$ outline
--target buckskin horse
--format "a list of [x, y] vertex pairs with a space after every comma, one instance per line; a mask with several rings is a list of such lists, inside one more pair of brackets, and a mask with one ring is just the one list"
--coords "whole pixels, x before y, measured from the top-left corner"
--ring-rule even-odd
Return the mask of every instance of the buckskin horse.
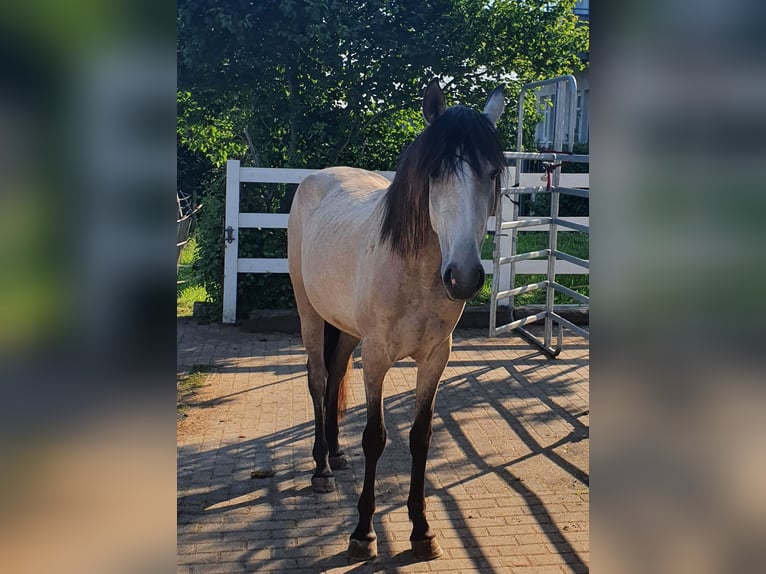
[[365, 459], [364, 486], [358, 503], [359, 521], [349, 540], [348, 555], [353, 560], [366, 560], [377, 556], [377, 544], [372, 522], [375, 506], [374, 487], [377, 463], [384, 448], [387, 435], [382, 404], [384, 376], [396, 361], [410, 356], [417, 365], [414, 420], [409, 437], [412, 460], [410, 490], [406, 506], [413, 526], [410, 538], [414, 556], [422, 560], [437, 558], [442, 552], [425, 516], [425, 469], [431, 437], [435, 394], [451, 352], [452, 334], [466, 304], [483, 286], [485, 275], [479, 256], [488, 218], [497, 202], [505, 161], [495, 125], [504, 108], [503, 88], [497, 87], [487, 99], [483, 113], [460, 105], [447, 108], [437, 77], [425, 89], [421, 108], [428, 126], [401, 155], [393, 182], [375, 173], [348, 167], [332, 167], [306, 177], [297, 189], [289, 215], [288, 232], [289, 269], [300, 319], [303, 343], [308, 355], [308, 383], [314, 410], [315, 426], [313, 490], [326, 493], [335, 489], [334, 471], [349, 465], [338, 444], [338, 421], [345, 407], [345, 390], [353, 351], [360, 342], [367, 413], [362, 442]]

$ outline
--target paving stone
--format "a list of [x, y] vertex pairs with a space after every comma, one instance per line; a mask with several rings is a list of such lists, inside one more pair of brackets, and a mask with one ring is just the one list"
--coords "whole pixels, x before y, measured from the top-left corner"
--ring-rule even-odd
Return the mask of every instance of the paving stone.
[[480, 330], [455, 333], [452, 358], [444, 373], [436, 400], [431, 451], [426, 474], [427, 516], [446, 554], [437, 561], [418, 563], [411, 554], [409, 538], [411, 527], [407, 514], [410, 462], [408, 435], [413, 416], [416, 367], [412, 360], [400, 361], [390, 371], [384, 384], [384, 407], [389, 439], [378, 466], [374, 527], [378, 536], [379, 558], [367, 564], [349, 563], [345, 551], [357, 519], [356, 506], [365, 470], [360, 438], [365, 424], [365, 401], [359, 350], [355, 351], [346, 417], [341, 426], [341, 442], [350, 466], [335, 473], [337, 491], [320, 494], [312, 492], [313, 410], [305, 379], [305, 355], [299, 337], [287, 334], [247, 333], [234, 326], [200, 325], [186, 319], [178, 324], [178, 372], [189, 372], [193, 365], [211, 365], [209, 376], [178, 424], [178, 572], [214, 574], [237, 572], [487, 572], [540, 573], [587, 572], [589, 560], [588, 430], [588, 346], [581, 338], [565, 337], [563, 355], [551, 361], [514, 334], [489, 340]]

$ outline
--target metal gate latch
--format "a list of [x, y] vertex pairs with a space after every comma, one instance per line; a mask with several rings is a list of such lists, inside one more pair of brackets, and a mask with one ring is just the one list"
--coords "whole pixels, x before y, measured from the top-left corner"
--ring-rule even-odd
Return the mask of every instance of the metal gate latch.
[[228, 226], [225, 230], [225, 241], [229, 243], [229, 244], [233, 243], [235, 239], [234, 238], [233, 234], [234, 230], [232, 226]]

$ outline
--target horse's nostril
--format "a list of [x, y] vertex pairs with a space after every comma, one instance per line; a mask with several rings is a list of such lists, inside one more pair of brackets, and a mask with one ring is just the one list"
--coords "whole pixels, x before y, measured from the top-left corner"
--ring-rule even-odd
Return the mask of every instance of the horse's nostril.
[[451, 266], [446, 269], [446, 270], [443, 277], [443, 281], [445, 286], [450, 286], [455, 285], [456, 281], [453, 275], [453, 271]]

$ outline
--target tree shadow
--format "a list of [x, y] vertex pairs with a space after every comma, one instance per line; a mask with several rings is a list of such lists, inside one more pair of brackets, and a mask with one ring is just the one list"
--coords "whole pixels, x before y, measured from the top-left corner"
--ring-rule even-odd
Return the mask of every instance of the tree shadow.
[[[317, 495], [311, 488], [313, 423], [310, 419], [264, 435], [204, 449], [188, 444], [178, 448], [178, 504], [179, 544], [189, 551], [179, 554], [179, 566], [207, 560], [229, 565], [231, 571], [291, 570], [316, 573], [336, 568], [346, 572], [395, 572], [418, 561], [407, 549], [406, 501], [409, 484], [408, 434], [414, 413], [414, 376], [411, 388], [385, 396], [384, 405], [389, 441], [378, 466], [376, 530], [379, 548], [379, 559], [366, 563], [349, 563], [345, 551], [349, 535], [357, 522], [356, 505], [363, 478], [361, 436], [365, 422], [365, 408], [361, 403], [349, 407], [340, 437], [349, 459], [349, 468], [336, 473], [337, 492]], [[516, 360], [489, 358], [484, 361], [460, 360], [458, 347], [458, 361], [450, 363], [437, 397], [432, 458], [429, 462], [427, 495], [449, 510], [447, 519], [451, 527], [465, 533], [464, 545], [473, 551], [468, 555], [476, 570], [493, 572], [480, 535], [474, 535], [468, 513], [460, 510], [459, 486], [491, 474], [497, 476], [511, 493], [521, 498], [546, 538], [573, 572], [588, 569], [550, 514], [544, 495], [522, 481], [509, 467], [541, 456], [585, 486], [589, 481], [588, 474], [555, 452], [559, 447], [588, 439], [588, 426], [581, 421], [584, 412], [571, 410], [556, 400], [572, 395], [575, 382], [566, 376], [580, 365], [574, 359], [558, 374], [543, 374], [533, 383], [525, 375], [545, 371], [546, 358], [524, 355], [521, 371]], [[465, 430], [457, 413], [493, 413], [494, 424], [504, 426], [529, 452], [497, 464], [487, 463], [473, 444], [478, 438]], [[240, 399], [249, 393], [272, 393], [277, 386], [298, 384], [294, 374], [304, 361], [296, 340], [253, 345], [261, 356], [279, 343], [279, 357], [295, 356], [300, 365], [275, 365], [285, 377], [276, 382], [257, 384], [201, 402], [209, 407]], [[527, 426], [552, 420], [568, 425], [572, 432], [549, 444], [542, 444]], [[456, 477], [442, 456], [433, 457], [433, 451], [448, 443], [457, 446], [466, 462], [462, 478]], [[504, 404], [519, 397], [535, 404], [537, 408], [508, 410]], [[221, 359], [236, 370], [236, 356], [247, 356], [247, 345], [239, 345], [235, 352]], [[353, 381], [356, 397], [364, 396], [357, 360]], [[230, 372], [267, 372], [258, 366]], [[466, 344], [466, 351], [483, 351], [485, 347]], [[266, 471], [254, 478], [251, 471]]]

